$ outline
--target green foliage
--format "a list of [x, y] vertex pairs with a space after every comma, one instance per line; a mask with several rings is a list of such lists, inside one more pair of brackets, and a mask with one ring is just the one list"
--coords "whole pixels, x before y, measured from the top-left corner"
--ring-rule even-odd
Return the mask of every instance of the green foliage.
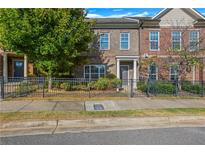
[[[203, 89], [202, 88], [202, 84], [198, 83], [194, 84], [189, 81], [185, 81], [183, 82], [182, 83], [182, 90], [196, 94], [201, 94]], [[205, 84], [204, 87], [203, 86], [204, 89], [204, 93], [205, 91]]]
[[169, 82], [156, 82], [155, 84], [151, 85], [151, 89], [154, 89], [155, 90], [157, 94], [174, 94], [175, 92], [176, 86], [173, 84]]
[[[93, 35], [94, 35], [91, 29], [92, 23], [85, 21], [86, 14], [84, 9], [39, 9], [0, 9], [0, 48], [6, 51], [14, 51], [19, 54], [23, 54], [27, 55], [30, 60], [34, 62], [35, 65], [41, 73], [47, 76], [57, 76], [65, 74], [71, 74], [75, 66], [82, 62], [86, 59], [86, 54], [89, 50], [89, 43], [92, 42]], [[79, 60], [82, 55], [84, 55], [84, 59]]]
[[110, 73], [106, 75], [106, 78], [112, 79], [116, 78], [116, 75], [111, 73]]
[[137, 83], [137, 89], [138, 89], [143, 92], [147, 92], [147, 91], [149, 87], [149, 93], [156, 94], [174, 94], [176, 89], [176, 87], [173, 83], [169, 82], [166, 82], [156, 81], [153, 83], [149, 83], [149, 85], [144, 82], [145, 81], [141, 81]]
[[26, 95], [36, 90], [37, 88], [35, 84], [34, 86], [31, 82], [23, 81], [18, 83], [20, 84], [19, 85], [17, 89], [16, 90], [17, 93], [22, 96], [22, 95]]
[[147, 90], [147, 86], [144, 81], [140, 81], [138, 82], [137, 83], [137, 89], [138, 89], [143, 92], [146, 92]]
[[116, 78], [111, 79], [107, 78], [100, 78], [96, 81], [93, 81], [89, 83], [90, 88], [92, 89], [101, 90], [105, 90], [110, 89], [117, 88], [117, 86], [121, 84], [121, 80]]

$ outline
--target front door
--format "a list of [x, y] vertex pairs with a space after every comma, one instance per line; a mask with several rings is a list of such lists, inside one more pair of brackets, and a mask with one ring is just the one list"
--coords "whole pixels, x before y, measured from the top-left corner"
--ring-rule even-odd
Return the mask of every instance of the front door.
[[122, 86], [127, 86], [128, 85], [129, 75], [129, 66], [127, 65], [121, 65], [120, 68], [120, 78], [122, 81]]
[[14, 77], [24, 77], [24, 61], [22, 60], [14, 60], [14, 68], [13, 66], [14, 70], [13, 69], [14, 72]]

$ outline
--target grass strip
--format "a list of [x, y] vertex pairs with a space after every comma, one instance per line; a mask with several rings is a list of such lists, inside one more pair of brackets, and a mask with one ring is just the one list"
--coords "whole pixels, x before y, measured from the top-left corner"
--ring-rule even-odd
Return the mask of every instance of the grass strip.
[[38, 120], [60, 120], [65, 119], [63, 120], [72, 119], [78, 119], [99, 118], [105, 118], [126, 117], [142, 117], [147, 116], [145, 117], [158, 116], [179, 116], [185, 115], [189, 116], [200, 115], [205, 116], [205, 108], [169, 108], [165, 109], [153, 109], [133, 110], [113, 111], [48, 111], [28, 112], [12, 112], [0, 113], [0, 121], [2, 122], [15, 121]]

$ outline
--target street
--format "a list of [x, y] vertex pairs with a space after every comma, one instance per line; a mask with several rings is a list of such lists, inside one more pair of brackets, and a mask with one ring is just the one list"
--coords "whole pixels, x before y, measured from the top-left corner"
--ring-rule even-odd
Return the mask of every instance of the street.
[[53, 144], [62, 145], [110, 145], [114, 144], [119, 145], [127, 145], [131, 144], [136, 145], [136, 144], [143, 145], [151, 144], [156, 145], [171, 144], [182, 145], [186, 144], [191, 145], [197, 145], [197, 144], [201, 145], [205, 144], [205, 127], [193, 127], [191, 128], [164, 128], [152, 129], [130, 130], [115, 131], [93, 132], [70, 133], [67, 133], [40, 135], [18, 136], [14, 137], [5, 137], [0, 139], [0, 144], [18, 144], [37, 145], [41, 144], [46, 145], [51, 145]]

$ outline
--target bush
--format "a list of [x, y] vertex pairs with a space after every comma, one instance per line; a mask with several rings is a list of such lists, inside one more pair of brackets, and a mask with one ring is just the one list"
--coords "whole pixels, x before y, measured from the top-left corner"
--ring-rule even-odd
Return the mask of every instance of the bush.
[[[175, 92], [175, 87], [176, 89], [175, 85], [170, 82], [164, 82], [156, 81], [152, 83], [149, 83], [149, 93], [156, 94], [174, 94]], [[146, 84], [144, 81], [141, 81], [137, 83], [137, 89], [138, 89], [143, 92], [147, 92], [148, 88], [147, 82]]]
[[95, 83], [94, 85], [95, 89], [100, 90], [104, 90], [108, 89], [109, 85], [109, 79], [107, 78], [99, 78]]
[[174, 94], [175, 92], [176, 86], [173, 84], [169, 82], [156, 82], [155, 84], [150, 87], [153, 88], [154, 88], [157, 94]]
[[121, 80], [116, 78], [111, 79], [107, 78], [100, 78], [96, 81], [93, 81], [88, 84], [88, 85], [91, 89], [100, 90], [105, 90], [114, 88], [118, 88], [116, 87], [121, 84]]
[[[196, 94], [201, 94], [202, 92], [202, 85], [198, 83], [199, 84], [195, 83], [197, 84], [194, 84], [189, 81], [185, 81], [183, 82], [182, 83], [182, 90]], [[204, 87], [204, 92], [205, 90], [205, 85]]]
[[117, 88], [120, 84], [121, 86], [122, 81], [121, 83], [121, 80], [117, 78], [114, 78], [110, 80], [109, 88]]
[[19, 86], [16, 91], [18, 93], [21, 95], [26, 95], [36, 90], [36, 89], [35, 85], [32, 85], [31, 82], [26, 82], [22, 81], [24, 82], [20, 82]]
[[106, 78], [111, 79], [115, 79], [116, 77], [116, 75], [111, 73], [109, 74], [108, 75], [107, 73]]
[[67, 91], [71, 91], [72, 90], [72, 86], [71, 83], [67, 82], [63, 82], [65, 83], [61, 83], [60, 88], [61, 88]]
[[141, 81], [137, 83], [137, 89], [138, 89], [143, 92], [146, 92], [147, 90], [147, 86], [144, 81]]

